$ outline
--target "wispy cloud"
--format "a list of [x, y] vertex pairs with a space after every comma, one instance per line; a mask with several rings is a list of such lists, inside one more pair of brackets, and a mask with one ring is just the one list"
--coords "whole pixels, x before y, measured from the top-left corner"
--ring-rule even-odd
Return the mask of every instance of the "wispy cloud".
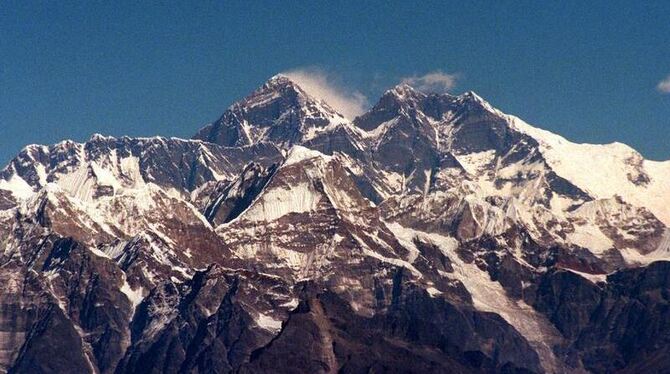
[[657, 86], [657, 90], [662, 93], [665, 94], [670, 94], [670, 75], [667, 76], [667, 77], [659, 82]]
[[287, 76], [296, 83], [311, 96], [323, 100], [336, 110], [345, 116], [352, 119], [357, 116], [365, 112], [370, 107], [368, 98], [360, 92], [355, 90], [350, 91], [345, 87], [331, 74], [326, 73], [323, 69], [311, 67], [309, 68], [297, 68], [281, 73]]
[[447, 92], [454, 88], [456, 86], [456, 82], [458, 78], [458, 74], [452, 74], [446, 73], [440, 70], [437, 70], [421, 76], [411, 76], [402, 78], [401, 83], [405, 83], [413, 87], [422, 91], [442, 93]]

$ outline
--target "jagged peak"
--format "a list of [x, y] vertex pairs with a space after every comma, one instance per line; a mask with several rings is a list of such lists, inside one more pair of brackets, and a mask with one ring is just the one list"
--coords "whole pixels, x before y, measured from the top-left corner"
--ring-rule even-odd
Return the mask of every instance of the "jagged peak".
[[53, 145], [53, 148], [57, 149], [62, 148], [60, 149], [65, 148], [79, 146], [83, 144], [74, 140], [70, 139], [65, 139]]
[[302, 104], [309, 101], [314, 102], [323, 102], [323, 100], [308, 92], [308, 90], [303, 87], [294, 79], [283, 73], [279, 73], [270, 78], [260, 87], [247, 97], [247, 99], [251, 98], [255, 96], [271, 94], [284, 95], [296, 95], [301, 103]]
[[390, 112], [402, 112], [404, 108], [417, 107], [421, 101], [426, 98], [427, 95], [417, 90], [407, 83], [401, 83], [387, 90], [386, 90], [370, 111], [358, 117], [358, 121], [360, 124], [360, 119], [370, 115], [372, 113], [381, 111]]
[[470, 90], [460, 95], [456, 96], [456, 100], [462, 102], [467, 102], [476, 103], [490, 109], [498, 111], [494, 108], [489, 102], [475, 92]]
[[274, 89], [288, 87], [293, 88], [297, 88], [304, 92], [299, 86], [296, 82], [286, 75], [281, 73], [275, 75], [270, 78], [262, 85], [261, 90]]
[[[309, 89], [304, 87], [294, 79], [284, 73], [280, 73], [273, 76], [265, 82], [261, 88], [255, 92], [260, 92], [284, 90], [284, 92], [289, 92], [296, 93], [301, 100], [301, 104], [308, 102], [317, 102], [326, 107], [327, 111], [336, 112], [336, 110], [322, 98], [316, 94], [309, 91]], [[341, 116], [338, 112], [337, 114]]]
[[302, 105], [309, 100], [313, 100], [303, 89], [287, 76], [282, 74], [278, 74], [273, 76], [266, 81], [259, 87], [243, 99], [235, 102], [228, 107], [228, 112], [252, 108], [255, 107], [261, 107], [268, 104], [281, 97], [288, 98], [295, 100], [297, 105]]
[[205, 126], [196, 134], [194, 138], [227, 146], [236, 146], [247, 145], [269, 140], [283, 148], [312, 137], [317, 129], [326, 128], [330, 125], [351, 122], [319, 96], [318, 92], [312, 93], [307, 89], [303, 89], [296, 80], [284, 74], [277, 74], [269, 79], [260, 87], [243, 99], [232, 104], [214, 124]]
[[426, 96], [426, 94], [416, 89], [410, 85], [404, 82], [401, 83], [386, 91], [385, 90], [384, 96], [392, 96], [396, 98], [401, 101], [406, 101], [404, 100], [411, 99], [422, 98]]
[[276, 74], [270, 78], [269, 78], [268, 82], [276, 81], [289, 80], [290, 82], [290, 78], [286, 74], [282, 73], [278, 73]]
[[458, 97], [460, 97], [465, 99], [469, 99], [481, 102], [486, 102], [484, 99], [475, 92], [471, 90], [469, 91], [467, 91]]
[[112, 136], [106, 136], [99, 133], [96, 133], [92, 134], [87, 142], [104, 141], [112, 140], [116, 140], [116, 138]]
[[446, 93], [426, 93], [414, 87], [407, 83], [403, 82], [386, 91], [385, 91], [383, 96], [391, 96], [402, 102], [418, 100], [424, 99], [429, 96], [436, 96], [448, 98], [452, 100], [463, 102], [473, 102], [481, 104], [481, 105], [493, 108], [486, 100], [475, 92], [471, 90], [457, 96]]
[[281, 98], [288, 99], [292, 106], [303, 108], [310, 107], [326, 113], [330, 116], [341, 118], [346, 118], [323, 99], [305, 89], [295, 80], [282, 72], [273, 76], [269, 79], [261, 86], [244, 99], [233, 104], [229, 109], [242, 108], [248, 108], [262, 106], [272, 102], [276, 99]]
[[501, 117], [506, 116], [503, 112], [498, 109], [494, 107], [486, 100], [475, 92], [473, 91], [468, 91], [454, 98], [458, 102], [464, 104], [473, 104], [480, 107], [485, 110], [491, 113]]
[[30, 144], [23, 147], [10, 162], [5, 168], [9, 167], [12, 163], [18, 159], [27, 157], [31, 158], [35, 152], [41, 152], [47, 154], [64, 150], [70, 148], [84, 148], [88, 143], [105, 142], [111, 142], [120, 141], [124, 143], [130, 142], [149, 143], [181, 142], [186, 143], [202, 144], [203, 140], [193, 139], [188, 139], [177, 137], [153, 136], [123, 136], [117, 137], [109, 135], [103, 135], [99, 133], [94, 133], [90, 138], [83, 142], [76, 141], [71, 139], [65, 139], [51, 145], [37, 144]]

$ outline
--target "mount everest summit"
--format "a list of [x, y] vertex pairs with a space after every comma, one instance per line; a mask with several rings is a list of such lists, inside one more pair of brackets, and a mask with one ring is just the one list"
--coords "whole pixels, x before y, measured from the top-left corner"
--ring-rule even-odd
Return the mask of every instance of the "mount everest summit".
[[0, 173], [0, 331], [0, 373], [219, 373], [500, 372], [511, 373], [662, 372], [670, 369], [670, 162], [649, 161], [625, 144], [577, 144], [499, 111], [472, 91], [458, 96], [423, 93], [403, 83], [387, 91], [367, 113], [350, 120], [285, 76], [277, 75], [188, 139], [111, 137], [95, 134], [85, 143], [66, 141], [50, 146], [28, 145]]

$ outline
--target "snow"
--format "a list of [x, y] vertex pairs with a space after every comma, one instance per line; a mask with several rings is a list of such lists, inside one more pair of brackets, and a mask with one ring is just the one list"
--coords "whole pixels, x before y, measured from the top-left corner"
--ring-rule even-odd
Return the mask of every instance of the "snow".
[[[402, 239], [402, 243], [412, 242], [414, 238], [418, 237], [437, 246], [453, 263], [454, 273], [447, 275], [457, 279], [462, 282], [472, 297], [475, 309], [497, 313], [515, 328], [519, 333], [523, 335], [538, 352], [543, 365], [547, 371], [554, 372], [558, 365], [558, 360], [554, 355], [551, 347], [561, 340], [560, 334], [548, 320], [530, 306], [521, 300], [513, 300], [509, 298], [500, 283], [491, 280], [489, 274], [479, 269], [473, 262], [469, 264], [460, 259], [456, 251], [458, 242], [453, 238], [437, 234], [421, 232], [395, 224], [386, 224], [397, 237]], [[438, 296], [434, 292], [428, 291], [433, 296]]]
[[78, 168], [67, 174], [62, 174], [56, 183], [72, 196], [82, 201], [90, 201], [96, 184], [94, 179], [89, 177], [89, 173], [88, 166], [80, 164]]
[[101, 167], [93, 161], [90, 165], [94, 174], [97, 178], [98, 185], [109, 186], [114, 187], [115, 190], [121, 187], [119, 182], [112, 172], [106, 169]]
[[[363, 239], [362, 240], [359, 236], [351, 234], [357, 241], [360, 245], [362, 249], [363, 254], [367, 256], [372, 257], [382, 262], [391, 264], [395, 266], [405, 268], [409, 270], [418, 278], [422, 278], [423, 276], [410, 262], [400, 259], [396, 258], [392, 258], [386, 257], [370, 249]], [[414, 249], [414, 253], [418, 250]]]
[[246, 138], [246, 144], [251, 144], [258, 140], [253, 137], [253, 129], [251, 125], [249, 124], [247, 120], [243, 120], [241, 124], [241, 127]]
[[567, 235], [568, 241], [572, 243], [588, 249], [593, 253], [597, 255], [601, 254], [609, 249], [614, 248], [614, 244], [612, 240], [602, 232], [598, 226], [589, 222], [582, 225], [575, 224], [575, 232], [570, 233]]
[[338, 243], [342, 242], [345, 238], [341, 235], [339, 233], [335, 233], [333, 236], [333, 241], [334, 243]]
[[14, 174], [7, 180], [0, 180], [0, 189], [8, 190], [13, 194], [16, 199], [22, 200], [30, 198], [34, 193], [32, 187], [22, 178], [15, 174]]
[[428, 287], [426, 290], [429, 294], [432, 297], [436, 297], [442, 294], [442, 292], [437, 289], [433, 287]]
[[110, 258], [115, 258], [123, 253], [123, 251], [128, 243], [127, 241], [118, 241], [118, 242], [106, 247], [104, 253]]
[[[620, 220], [638, 216], [638, 212], [628, 209], [613, 199], [616, 194], [628, 203], [647, 208], [666, 224], [670, 224], [670, 161], [661, 162], [645, 160], [632, 148], [620, 143], [601, 145], [573, 143], [558, 135], [534, 127], [513, 116], [505, 115], [471, 92], [460, 96], [458, 100], [474, 100], [490, 111], [507, 119], [511, 127], [536, 139], [549, 167], [541, 160], [523, 160], [503, 168], [495, 164], [497, 155], [494, 150], [454, 155], [470, 176], [457, 188], [463, 204], [452, 208], [469, 209], [482, 233], [499, 234], [511, 224], [525, 225], [532, 233], [534, 222], [547, 223], [555, 219], [570, 221], [575, 231], [568, 231], [563, 242], [579, 245], [599, 256], [615, 245], [598, 221], [615, 215]], [[191, 211], [184, 220], [200, 222], [207, 228], [209, 223], [178, 189], [161, 187], [143, 179], [138, 156], [119, 157], [114, 149], [95, 160], [91, 160], [83, 144], [65, 141], [53, 147], [63, 155], [74, 148], [76, 155], [66, 169], [48, 168], [36, 161], [37, 147], [21, 163], [33, 166], [47, 198], [58, 204], [66, 203], [79, 210], [75, 218], [82, 227], [118, 236], [119, 230], [135, 240], [146, 240], [149, 245], [149, 255], [185, 277], [190, 277], [191, 269], [174, 265], [176, 243], [165, 233], [166, 229], [151, 213], [156, 211], [169, 216], [174, 212], [160, 209], [168, 205], [166, 199], [177, 199]], [[264, 190], [241, 216], [253, 224], [235, 229], [234, 235], [262, 240], [235, 243], [236, 255], [245, 258], [272, 259], [266, 268], [289, 268], [300, 272], [298, 278], [311, 276], [322, 264], [315, 264], [315, 254], [330, 253], [346, 237], [338, 233], [334, 234], [330, 243], [320, 246], [310, 253], [284, 248], [290, 239], [268, 235], [268, 223], [292, 213], [308, 213], [316, 211], [324, 203], [330, 203], [338, 210], [338, 214], [356, 224], [359, 211], [373, 205], [363, 205], [348, 192], [325, 179], [332, 176], [332, 160], [340, 162], [361, 177], [370, 170], [348, 155], [329, 156], [297, 144], [291, 148], [280, 170], [292, 169], [298, 172]], [[439, 274], [462, 282], [472, 296], [474, 308], [499, 314], [525, 336], [538, 351], [549, 372], [556, 361], [550, 347], [561, 338], [546, 319], [522, 301], [509, 298], [502, 286], [474, 264], [464, 262], [457, 254], [458, 241], [451, 237], [417, 231], [392, 222], [383, 222], [408, 251], [406, 258], [373, 250], [378, 245], [395, 254], [394, 249], [375, 233], [352, 234], [364, 255], [392, 265], [407, 268], [422, 282], [431, 297], [444, 297], [413, 265], [420, 253], [413, 240], [416, 236], [435, 245], [453, 262], [455, 272]], [[327, 119], [327, 125], [306, 127], [302, 122], [303, 141], [312, 139], [326, 132], [344, 129], [356, 139], [364, 139], [374, 146], [398, 122], [399, 116], [370, 131], [361, 130], [317, 100], [309, 109], [302, 108], [301, 117]], [[405, 185], [414, 178], [425, 177], [422, 204], [427, 210], [449, 200], [439, 198], [444, 191], [431, 191], [430, 179], [439, 179], [443, 170], [434, 175], [432, 169], [415, 169], [409, 176], [379, 169], [379, 192], [405, 193]], [[596, 198], [569, 212], [577, 201], [555, 194], [550, 198], [551, 210], [529, 204], [536, 202], [548, 170], [552, 170]], [[636, 248], [620, 248], [627, 265], [644, 265], [660, 259], [670, 259], [670, 229], [666, 229], [656, 250], [644, 256]], [[7, 190], [28, 206], [36, 206], [39, 194], [20, 176], [13, 174], [0, 181], [0, 189]], [[216, 180], [229, 178], [215, 169], [222, 163], [201, 141], [197, 161], [210, 169]], [[437, 146], [450, 147], [448, 120], [437, 122], [419, 112], [420, 120], [429, 122], [434, 129]], [[90, 251], [97, 256], [117, 259], [130, 243], [126, 241], [116, 241]], [[142, 302], [144, 290], [140, 287], [133, 290], [124, 275], [120, 288], [135, 309]], [[250, 143], [260, 141], [268, 131], [241, 119], [240, 128]], [[283, 322], [267, 314], [257, 313], [257, 326], [277, 334]], [[249, 108], [266, 105], [280, 97], [277, 92], [254, 95], [246, 104]], [[514, 179], [517, 175], [538, 177], [519, 187], [507, 182], [499, 187], [494, 184], [491, 168], [499, 179]], [[566, 269], [595, 283], [606, 281], [606, 274], [592, 274]], [[113, 196], [92, 198], [100, 185], [113, 187]], [[401, 98], [413, 101], [411, 88], [400, 86], [393, 90]], [[164, 137], [139, 138], [150, 143], [149, 147], [167, 147]], [[503, 204], [494, 206], [484, 199], [489, 196], [503, 197]], [[636, 185], [631, 181], [631, 176], [647, 176], [650, 182]], [[294, 297], [279, 307], [294, 309], [299, 303]], [[94, 134], [90, 140], [99, 141], [114, 139]], [[620, 230], [616, 233], [627, 239], [634, 239], [629, 232]], [[324, 181], [323, 191], [315, 189], [315, 180]], [[193, 256], [188, 247], [179, 249], [189, 258]], [[217, 232], [228, 240], [226, 226]], [[289, 224], [287, 232], [295, 232], [299, 226]], [[297, 113], [286, 111], [283, 118]], [[11, 279], [8, 287], [18, 287]], [[47, 176], [56, 182], [47, 184]]]
[[[670, 161], [663, 162], [644, 160], [640, 154], [628, 146], [620, 143], [614, 143], [602, 145], [573, 143], [560, 136], [545, 130], [536, 128], [513, 116], [506, 116], [512, 127], [534, 138], [539, 142], [541, 151], [551, 168], [560, 176], [570, 181], [583, 190], [598, 198], [607, 198], [618, 195], [631, 204], [646, 207], [667, 225], [670, 225]], [[645, 174], [651, 179], [648, 184], [639, 186], [630, 181], [629, 175]]]
[[[50, 147], [42, 146], [28, 146], [23, 149], [29, 155], [24, 159], [15, 159], [21, 163], [34, 168], [37, 178], [35, 188], [46, 187], [48, 178], [70, 196], [86, 203], [94, 201], [99, 186], [111, 186], [113, 195], [144, 187], [148, 182], [143, 179], [139, 157], [127, 154], [122, 157], [117, 154], [117, 148], [106, 149], [101, 153], [95, 152], [91, 154], [87, 148], [87, 143], [77, 143], [70, 140], [66, 140]], [[16, 173], [11, 164], [4, 169], [12, 172], [4, 179], [0, 179], [0, 189], [8, 190], [19, 200], [25, 200], [34, 194], [32, 187]], [[170, 138], [171, 141], [180, 142], [197, 143], [204, 156], [208, 157], [209, 161], [200, 159], [202, 163], [212, 170], [212, 174], [219, 179], [224, 177], [216, 167], [220, 164], [203, 143], [199, 141]], [[148, 149], [152, 147], [166, 147], [166, 139], [161, 137], [139, 138], [130, 138], [125, 137], [119, 138], [131, 145], [136, 143]], [[45, 157], [57, 158], [61, 161], [57, 165], [43, 164], [34, 158], [34, 153], [38, 151], [43, 152]], [[90, 141], [110, 141], [116, 138], [94, 134]], [[169, 195], [183, 197], [181, 192], [174, 188], [165, 190]]]
[[330, 161], [332, 158], [332, 156], [328, 156], [318, 151], [307, 148], [302, 146], [297, 145], [292, 147], [289, 153], [287, 158], [282, 166], [287, 166], [291, 165], [296, 164], [305, 160], [317, 158], [322, 158], [323, 160]]
[[656, 249], [652, 252], [645, 255], [641, 254], [637, 249], [629, 248], [624, 248], [619, 250], [627, 265], [632, 266], [636, 266], [647, 265], [653, 262], [661, 260], [670, 260], [670, 228], [666, 228], [660, 241]]
[[144, 299], [142, 287], [139, 287], [135, 290], [133, 290], [127, 281], [124, 274], [123, 280], [123, 284], [120, 288], [120, 291], [125, 294], [132, 305], [132, 309], [133, 313], [131, 315], [130, 320], [132, 320], [134, 312], [136, 308], [142, 301]]
[[268, 91], [263, 93], [259, 93], [253, 96], [252, 100], [245, 101], [245, 107], [250, 109], [252, 108], [265, 106], [271, 103], [281, 97], [280, 93], [275, 91]]
[[607, 280], [607, 274], [593, 274], [577, 271], [572, 269], [564, 268], [564, 270], [566, 270], [578, 275], [590, 281], [595, 284], [599, 282], [606, 282]]
[[664, 232], [663, 236], [656, 250], [652, 252], [650, 257], [661, 259], [670, 259], [670, 228], [666, 228]]
[[317, 192], [313, 190], [312, 186], [305, 181], [289, 188], [277, 187], [263, 193], [261, 197], [244, 213], [244, 218], [253, 221], [264, 221], [269, 222], [284, 216], [290, 213], [303, 213], [316, 210], [321, 197]]
[[295, 309], [299, 304], [299, 300], [297, 298], [293, 298], [287, 302], [284, 303], [279, 305], [281, 307], [287, 308], [291, 311]]
[[460, 155], [454, 155], [457, 160], [464, 168], [469, 174], [476, 175], [480, 174], [482, 170], [486, 168], [494, 159], [496, 155], [495, 150], [486, 150], [488, 151], [477, 152], [468, 154]]
[[132, 156], [131, 156], [120, 159], [120, 166], [122, 174], [128, 178], [133, 183], [132, 186], [140, 186], [146, 183], [145, 182], [141, 174], [140, 167], [140, 161], [138, 157]]
[[399, 117], [396, 117], [388, 121], [382, 123], [372, 130], [363, 132], [364, 138], [375, 139], [379, 140], [387, 131], [390, 127], [391, 128], [397, 124], [399, 120]]
[[324, 133], [332, 132], [340, 128], [344, 128], [349, 131], [363, 136], [364, 131], [356, 127], [347, 120], [333, 116], [328, 116], [329, 124], [325, 126], [312, 126], [308, 128], [306, 133], [302, 136], [302, 142], [305, 142], [311, 140]]
[[40, 163], [35, 163], [35, 169], [38, 175], [39, 180], [39, 184], [42, 186], [46, 184], [47, 182], [47, 175], [46, 171], [45, 166]]
[[[328, 197], [336, 208], [340, 208], [344, 212], [349, 211], [357, 205], [346, 192], [331, 187], [328, 183], [324, 183], [326, 197], [314, 188], [313, 180], [325, 178], [326, 170], [325, 164], [331, 161], [336, 156], [326, 156], [319, 152], [300, 146], [293, 146], [286, 160], [276, 175], [289, 175], [293, 179], [292, 172], [284, 174], [283, 170], [306, 160], [320, 159], [315, 167], [307, 167], [303, 169], [304, 174], [298, 176], [298, 180], [293, 180], [291, 186], [280, 183], [276, 185], [267, 184], [271, 187], [265, 189], [255, 200], [245, 212], [239, 216], [251, 221], [263, 221], [270, 222], [291, 213], [304, 213], [316, 211], [322, 199]], [[227, 224], [229, 225], [236, 221], [234, 220]]]
[[407, 229], [399, 224], [394, 222], [384, 222], [387, 227], [394, 233], [399, 243], [409, 251], [409, 262], [413, 263], [419, 255], [420, 251], [415, 247], [413, 240], [415, 236], [413, 230]]
[[432, 169], [426, 169], [424, 172], [425, 184], [424, 182], [423, 194], [424, 196], [428, 195], [430, 188], [431, 179], [432, 173]]
[[282, 320], [277, 320], [267, 315], [260, 313], [259, 312], [255, 320], [256, 324], [261, 328], [271, 332], [275, 334], [281, 331], [282, 324]]
[[647, 265], [657, 260], [650, 256], [646, 256], [642, 254], [637, 250], [632, 248], [623, 248], [618, 250], [624, 259], [625, 263], [630, 266], [642, 266]]
[[77, 148], [78, 156], [79, 161], [74, 168], [69, 170], [65, 173], [60, 173], [56, 174], [56, 183], [71, 196], [76, 198], [84, 202], [92, 201], [95, 191], [98, 186], [112, 186], [115, 192], [125, 188], [135, 188], [143, 186], [145, 183], [139, 171], [139, 158], [131, 156], [119, 159], [115, 149], [110, 151], [108, 155], [104, 158], [102, 163], [98, 161], [88, 161], [82, 144], [76, 143], [73, 146]]
[[[361, 218], [359, 212], [363, 209], [371, 207], [371, 203], [367, 199], [359, 200], [354, 199], [349, 191], [345, 189], [336, 187], [331, 183], [325, 183], [323, 184], [326, 195], [331, 204], [338, 210], [338, 215], [345, 216], [355, 223], [360, 222]], [[312, 178], [324, 178], [321, 176], [314, 176], [313, 174]]]
[[109, 255], [102, 251], [94, 247], [89, 247], [92, 253], [99, 257], [108, 258], [108, 259], [111, 258]]

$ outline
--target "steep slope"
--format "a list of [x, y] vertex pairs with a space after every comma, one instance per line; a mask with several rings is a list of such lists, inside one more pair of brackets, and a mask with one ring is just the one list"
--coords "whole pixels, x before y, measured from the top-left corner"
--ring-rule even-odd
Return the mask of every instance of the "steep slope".
[[[236, 219], [218, 226], [217, 230], [240, 258], [255, 258], [260, 267], [282, 271], [282, 276], [297, 279], [319, 278], [332, 271], [334, 261], [349, 261], [350, 256], [361, 256], [368, 245], [373, 245], [378, 253], [402, 263], [411, 255], [395, 241], [379, 220], [373, 205], [360, 194], [356, 185], [340, 162], [340, 156], [330, 156], [296, 145], [290, 152], [286, 160], [271, 177], [263, 190]], [[353, 248], [357, 248], [359, 253], [354, 253]]]
[[[352, 365], [371, 365], [354, 341], [362, 337], [335, 337], [352, 328], [347, 313], [364, 326], [372, 323], [372, 327], [366, 327], [363, 334], [398, 334], [398, 342], [418, 340], [413, 343], [422, 346], [428, 342], [414, 336], [412, 324], [404, 315], [406, 309], [417, 308], [416, 314], [424, 307], [456, 311], [470, 318], [489, 318], [473, 312], [470, 296], [457, 278], [449, 276], [449, 261], [440, 250], [430, 246], [418, 246], [403, 236], [402, 241], [380, 220], [372, 203], [363, 197], [341, 163], [342, 155], [330, 156], [295, 145], [285, 161], [268, 179], [261, 173], [257, 176], [266, 186], [237, 218], [216, 227], [237, 257], [260, 274], [300, 284], [309, 283], [312, 290], [328, 290], [324, 296], [314, 297], [313, 291], [301, 297], [303, 303], [286, 320], [280, 315], [272, 314], [278, 323], [284, 322], [279, 336], [268, 346], [252, 355], [248, 370], [270, 370], [266, 360], [289, 351], [290, 360], [304, 360], [302, 344], [296, 345], [295, 335], [306, 329], [313, 332], [303, 336], [300, 341], [314, 348], [319, 367], [334, 369], [343, 365], [344, 353], [331, 351], [332, 341], [338, 341], [354, 354], [363, 354]], [[508, 366], [534, 367], [538, 363], [521, 362], [515, 355], [528, 348], [525, 338], [510, 333], [505, 320], [495, 320], [490, 322], [504, 330], [501, 336], [483, 338], [485, 326], [477, 325], [474, 331], [462, 330], [471, 342], [471, 349], [480, 352], [482, 360], [476, 364], [470, 362], [462, 347], [442, 354], [449, 367], [477, 368]], [[426, 322], [425, 329], [442, 324], [445, 335], [461, 328], [456, 320]], [[494, 346], [509, 344], [510, 351], [501, 352], [499, 358], [482, 344], [481, 338], [491, 339]], [[387, 331], [385, 325], [401, 325], [411, 331]], [[376, 347], [381, 352], [402, 348], [391, 345]], [[335, 308], [336, 314], [328, 317], [328, 308]], [[340, 327], [331, 326], [333, 318], [339, 321]], [[402, 306], [406, 296], [412, 306]], [[410, 349], [411, 354], [422, 356], [416, 349]], [[305, 366], [298, 369], [307, 372], [313, 370]], [[321, 297], [331, 301], [324, 305]], [[440, 302], [443, 298], [449, 301], [445, 304]], [[246, 174], [239, 179], [247, 181]]]
[[635, 150], [621, 143], [613, 143], [605, 145], [585, 144], [576, 144], [568, 141], [560, 136], [531, 126], [516, 117], [506, 116], [507, 120], [517, 129], [532, 136], [538, 141], [541, 151], [553, 169], [560, 175], [594, 196], [600, 198], [609, 198], [616, 195], [633, 204], [647, 208], [666, 224], [670, 225], [670, 210], [668, 202], [670, 198], [670, 182], [667, 177], [670, 172], [670, 161], [661, 162], [646, 160]]
[[[652, 252], [662, 252], [667, 226], [652, 213], [663, 212], [658, 203], [670, 195], [663, 190], [665, 181], [654, 178], [653, 186], [636, 186], [630, 181], [642, 178], [639, 165], [643, 164], [639, 155], [635, 157], [638, 167], [632, 167], [633, 160], [624, 154], [612, 159], [607, 166], [590, 164], [594, 168], [611, 169], [618, 165], [631, 175], [625, 186], [618, 182], [619, 174], [614, 174], [610, 183], [606, 177], [596, 183], [600, 193], [593, 193], [584, 181], [562, 168], [558, 158], [571, 165], [580, 164], [566, 159], [572, 154], [568, 151], [561, 158], [549, 152], [548, 139], [558, 144], [572, 144], [565, 140], [535, 129], [495, 109], [480, 97], [471, 92], [458, 96], [419, 93], [407, 85], [400, 85], [386, 92], [370, 112], [356, 119], [355, 124], [368, 131], [368, 143], [375, 168], [386, 171], [389, 184], [396, 184], [394, 191], [381, 205], [385, 217], [419, 229], [446, 233], [467, 241], [489, 236], [495, 237], [521, 227], [537, 242], [546, 247], [561, 246], [572, 252], [571, 247], [585, 248], [603, 263], [597, 267], [609, 270], [645, 261], [639, 259]], [[571, 145], [575, 148], [592, 149], [592, 156], [583, 153], [575, 153], [591, 160], [604, 160], [596, 147]], [[646, 202], [635, 196], [652, 193]], [[524, 251], [518, 248], [516, 256], [523, 259]]]
[[128, 190], [140, 189], [149, 184], [157, 185], [170, 194], [187, 196], [192, 191], [208, 182], [233, 178], [251, 160], [267, 165], [281, 159], [279, 152], [272, 144], [261, 144], [240, 148], [227, 148], [204, 142], [171, 138], [117, 138], [94, 135], [87, 143], [65, 141], [49, 147], [34, 145], [28, 146], [0, 172], [0, 189], [11, 193], [9, 197], [15, 201], [30, 197], [36, 191], [50, 183], [56, 184], [71, 196], [85, 202]]
[[667, 371], [670, 327], [665, 321], [670, 252], [667, 210], [670, 202], [668, 162], [650, 162], [625, 145], [578, 145], [500, 112], [471, 91], [460, 96], [423, 93], [403, 84], [388, 90], [369, 112], [351, 121], [280, 74], [226, 111], [219, 120], [199, 131], [194, 140], [94, 136], [84, 144], [67, 141], [51, 146], [27, 146], [0, 174], [0, 278], [7, 286], [0, 291], [0, 371], [122, 373], [143, 372], [376, 372], [380, 371], [471, 372], [552, 372]]
[[547, 314], [552, 321], [571, 342], [571, 350], [580, 355], [586, 369], [593, 372], [612, 372], [617, 371], [634, 372], [665, 371], [668, 367], [668, 344], [670, 344], [667, 289], [670, 285], [669, 280], [670, 262], [657, 262], [645, 268], [627, 270], [607, 276], [607, 283], [602, 282], [595, 284], [571, 272], [560, 271], [551, 271], [544, 275], [539, 287], [535, 305], [537, 309]]
[[219, 120], [202, 128], [193, 138], [203, 140], [225, 146], [244, 146], [266, 142], [274, 144], [283, 149], [288, 149], [294, 144], [310, 143], [324, 152], [331, 153], [335, 150], [360, 151], [356, 138], [360, 136], [351, 122], [324, 102], [311, 96], [285, 75], [276, 75], [245, 99], [232, 105]]

